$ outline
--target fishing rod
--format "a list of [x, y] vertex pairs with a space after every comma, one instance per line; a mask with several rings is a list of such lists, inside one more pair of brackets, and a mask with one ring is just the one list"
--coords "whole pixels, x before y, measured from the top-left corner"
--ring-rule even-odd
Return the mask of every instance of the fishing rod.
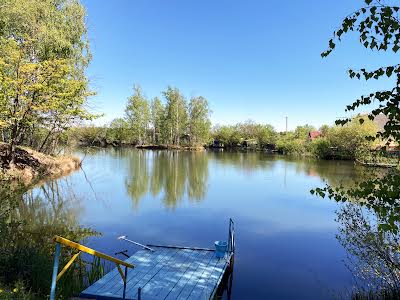
[[127, 239], [127, 236], [121, 236], [117, 238], [119, 239], [117, 240], [124, 240], [126, 241], [142, 247], [153, 252], [155, 251], [155, 250], [149, 247], [137, 242], [133, 241], [129, 239]]

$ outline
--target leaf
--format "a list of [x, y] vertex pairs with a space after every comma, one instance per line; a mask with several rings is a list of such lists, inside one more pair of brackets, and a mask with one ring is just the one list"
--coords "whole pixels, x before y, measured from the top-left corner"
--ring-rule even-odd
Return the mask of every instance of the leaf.
[[386, 73], [387, 77], [391, 77], [392, 74], [394, 70], [394, 67], [392, 66], [386, 68]]

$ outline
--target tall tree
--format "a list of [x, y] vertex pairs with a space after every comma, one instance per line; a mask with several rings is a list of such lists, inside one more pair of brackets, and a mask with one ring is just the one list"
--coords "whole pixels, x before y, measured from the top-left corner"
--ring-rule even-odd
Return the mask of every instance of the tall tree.
[[189, 104], [189, 125], [190, 143], [193, 145], [204, 144], [209, 138], [211, 123], [209, 116], [210, 116], [210, 111], [207, 99], [201, 96], [197, 97], [191, 97]]
[[307, 139], [311, 131], [315, 131], [316, 129], [314, 126], [306, 124], [306, 125], [301, 126], [297, 126], [295, 129], [294, 134], [296, 138], [301, 139]]
[[135, 84], [133, 95], [128, 98], [128, 102], [125, 111], [127, 118], [128, 123], [132, 134], [133, 142], [134, 142], [140, 145], [147, 142], [147, 133], [149, 125], [150, 119], [150, 109], [148, 101], [144, 95], [143, 95], [141, 87]]
[[165, 117], [164, 114], [165, 110], [163, 105], [161, 101], [158, 97], [156, 97], [152, 100], [151, 105], [151, 119], [153, 135], [152, 137], [153, 143], [158, 144], [163, 141], [162, 131]]
[[88, 89], [88, 82], [84, 73], [90, 59], [89, 45], [86, 35], [85, 12], [79, 1], [63, 0], [3, 0], [0, 7], [0, 125], [5, 132], [10, 146], [8, 159], [12, 160], [15, 146], [24, 142], [34, 126], [46, 129], [48, 133], [40, 144], [39, 150], [43, 149], [53, 134], [63, 130], [71, 125], [75, 120], [90, 119], [94, 117], [85, 108], [87, 97], [91, 95]]
[[257, 128], [257, 138], [258, 144], [262, 146], [264, 145], [271, 144], [275, 144], [275, 143], [277, 139], [277, 134], [273, 126], [268, 124], [264, 125], [258, 125]]
[[125, 119], [121, 118], [117, 118], [113, 120], [112, 120], [110, 124], [109, 128], [107, 131], [107, 139], [109, 139], [114, 142], [121, 144], [128, 140], [129, 139], [128, 135], [129, 133], [128, 129], [128, 125]]
[[166, 129], [169, 133], [169, 137], [168, 139], [169, 143], [176, 145], [180, 145], [180, 139], [183, 134], [186, 133], [187, 121], [187, 109], [185, 99], [177, 88], [173, 88], [169, 86], [166, 91], [162, 92], [167, 101], [166, 106], [166, 119], [165, 123]]

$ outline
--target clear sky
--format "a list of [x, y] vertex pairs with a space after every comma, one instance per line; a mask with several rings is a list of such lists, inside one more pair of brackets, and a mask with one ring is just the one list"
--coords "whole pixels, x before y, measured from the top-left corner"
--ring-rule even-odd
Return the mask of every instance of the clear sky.
[[90, 99], [91, 107], [97, 112], [104, 112], [105, 116], [96, 122], [105, 124], [114, 118], [123, 116], [127, 98], [132, 92], [133, 84], [140, 84], [148, 98], [156, 96], [169, 85], [178, 87], [186, 97], [201, 95], [208, 99], [213, 112], [211, 118], [213, 124], [230, 124], [251, 119], [257, 122], [271, 124], [278, 130], [285, 130], [285, 115], [289, 121], [289, 129], [306, 123], [318, 126], [333, 123], [336, 118], [346, 116], [344, 108], [361, 94], [392, 85], [387, 81], [366, 82], [349, 79], [346, 74], [347, 68], [376, 67], [393, 62], [395, 56], [367, 51], [358, 44], [356, 35], [348, 35], [329, 58], [322, 59], [320, 54], [326, 47], [329, 39], [344, 17], [363, 4], [361, 0], [290, 0], [283, 1], [251, 0], [118, 0], [112, 1], [82, 0], [87, 10], [87, 19], [93, 59], [88, 71], [92, 88], [98, 94]]

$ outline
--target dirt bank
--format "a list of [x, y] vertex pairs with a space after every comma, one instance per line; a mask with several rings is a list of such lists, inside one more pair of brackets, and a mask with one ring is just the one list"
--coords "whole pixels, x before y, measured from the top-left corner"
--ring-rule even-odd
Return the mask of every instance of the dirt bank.
[[[55, 178], [66, 175], [75, 170], [79, 169], [81, 162], [79, 158], [71, 156], [52, 156], [41, 153], [25, 147], [18, 147], [16, 149], [14, 161], [7, 166], [0, 167], [0, 181], [19, 181], [27, 185], [45, 178]], [[2, 162], [6, 154], [8, 144], [0, 143], [0, 157]]]

